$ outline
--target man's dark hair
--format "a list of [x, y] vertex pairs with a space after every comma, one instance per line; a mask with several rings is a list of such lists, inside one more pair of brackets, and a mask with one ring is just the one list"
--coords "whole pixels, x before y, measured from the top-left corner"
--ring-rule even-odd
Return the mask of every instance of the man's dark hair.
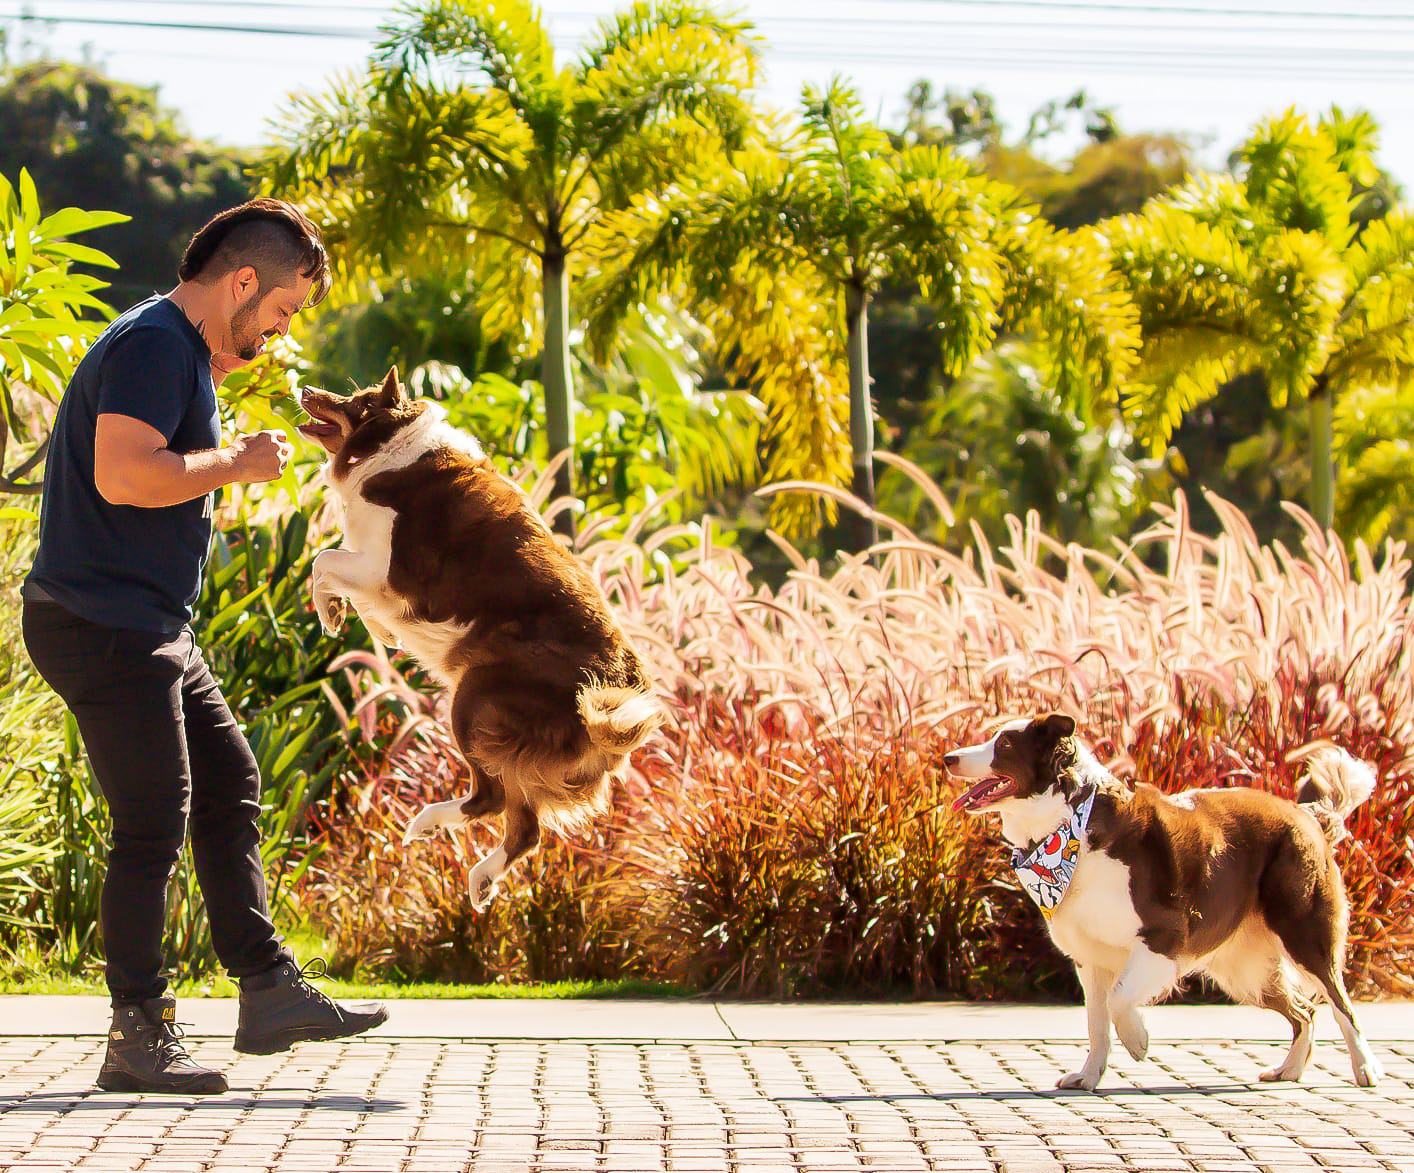
[[304, 213], [285, 201], [263, 196], [218, 214], [192, 237], [179, 265], [178, 276], [183, 281], [219, 277], [246, 265], [254, 267], [261, 293], [279, 285], [292, 286], [296, 275], [312, 279], [307, 305], [316, 305], [327, 293], [332, 280], [326, 251], [319, 229]]

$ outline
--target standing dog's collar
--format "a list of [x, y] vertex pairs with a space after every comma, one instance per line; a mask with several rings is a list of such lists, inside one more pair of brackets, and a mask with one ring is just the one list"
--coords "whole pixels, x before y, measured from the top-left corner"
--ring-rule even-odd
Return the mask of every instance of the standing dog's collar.
[[1086, 829], [1090, 819], [1097, 788], [1092, 785], [1079, 795], [1070, 817], [1049, 836], [1026, 851], [1014, 848], [1011, 862], [1023, 886], [1048, 920], [1063, 899], [1071, 883]]

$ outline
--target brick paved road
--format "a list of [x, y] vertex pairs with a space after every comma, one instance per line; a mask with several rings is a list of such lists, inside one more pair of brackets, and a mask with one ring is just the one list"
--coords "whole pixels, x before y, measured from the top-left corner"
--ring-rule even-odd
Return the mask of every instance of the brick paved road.
[[1389, 1077], [1375, 1092], [1353, 1087], [1343, 1049], [1324, 1043], [1304, 1085], [1260, 1085], [1254, 1076], [1285, 1052], [1278, 1043], [1157, 1043], [1149, 1060], [1117, 1063], [1099, 1095], [1048, 1090], [1058, 1074], [1079, 1066], [1084, 1050], [1078, 1042], [821, 1043], [395, 1040], [380, 1036], [343, 1045], [310, 1045], [276, 1058], [236, 1056], [225, 1042], [196, 1040], [194, 1055], [227, 1070], [233, 1091], [200, 1101], [94, 1092], [101, 1039], [9, 1036], [0, 1040], [0, 1170], [167, 1173], [360, 1170], [368, 1173], [575, 1171], [719, 1173], [842, 1173], [847, 1170], [945, 1170], [965, 1173], [1130, 1170], [1170, 1173], [1311, 1170], [1393, 1170], [1414, 1173], [1414, 1043], [1377, 1043]]

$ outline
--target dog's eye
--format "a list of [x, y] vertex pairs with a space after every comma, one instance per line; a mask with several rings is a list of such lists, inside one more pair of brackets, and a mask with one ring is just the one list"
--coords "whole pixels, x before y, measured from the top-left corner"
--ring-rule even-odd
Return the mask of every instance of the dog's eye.
[[1002, 734], [997, 737], [996, 747], [999, 748], [1008, 748], [1011, 739], [1009, 734]]

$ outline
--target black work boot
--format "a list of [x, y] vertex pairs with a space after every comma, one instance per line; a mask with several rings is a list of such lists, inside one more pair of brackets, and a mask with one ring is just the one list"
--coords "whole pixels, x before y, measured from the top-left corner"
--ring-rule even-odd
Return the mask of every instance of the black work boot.
[[288, 959], [262, 974], [241, 979], [238, 1025], [234, 1041], [235, 1051], [253, 1054], [271, 1054], [287, 1050], [294, 1043], [308, 1041], [328, 1041], [360, 1034], [385, 1022], [388, 1018], [386, 1007], [380, 1003], [368, 1003], [351, 1006], [338, 1005], [308, 983], [307, 977], [324, 977], [323, 960], [315, 959], [301, 969]]
[[149, 1092], [199, 1095], [223, 1093], [229, 1089], [223, 1073], [198, 1066], [187, 1054], [181, 1042], [181, 1028], [175, 1021], [175, 997], [166, 995], [137, 1003], [125, 1003], [114, 1006], [105, 1059], [96, 1083], [102, 1090], [120, 1092]]

